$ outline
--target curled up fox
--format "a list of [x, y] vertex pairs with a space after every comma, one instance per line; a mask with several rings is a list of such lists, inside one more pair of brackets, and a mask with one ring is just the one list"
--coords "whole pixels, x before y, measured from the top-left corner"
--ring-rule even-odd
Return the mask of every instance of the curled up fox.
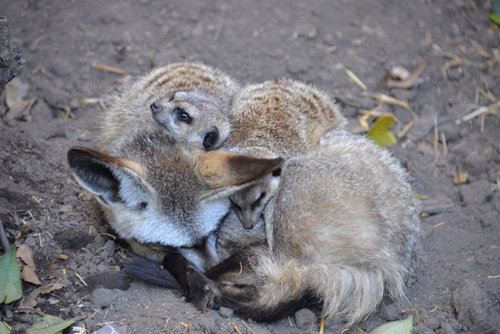
[[[364, 319], [374, 312], [384, 296], [397, 300], [405, 300], [405, 281], [414, 266], [419, 233], [418, 204], [413, 197], [408, 177], [395, 158], [365, 138], [342, 130], [329, 130], [319, 136], [314, 147], [285, 161], [278, 157], [255, 157], [223, 149], [201, 148], [194, 151], [178, 148], [178, 139], [152, 125], [145, 129], [116, 136], [116, 147], [104, 153], [82, 148], [73, 148], [67, 153], [70, 167], [77, 180], [97, 197], [115, 231], [132, 244], [134, 251], [158, 261], [169, 250], [174, 256], [164, 256], [163, 263], [170, 273], [155, 262], [139, 261], [134, 264], [138, 275], [157, 283], [176, 288], [183, 287], [198, 307], [223, 306], [232, 307], [239, 315], [262, 321], [270, 321], [286, 316], [303, 307], [315, 308], [324, 317], [342, 320], [352, 324]], [[266, 243], [242, 242], [239, 249], [222, 262], [215, 246], [217, 239], [234, 237], [218, 233], [230, 209], [229, 196], [273, 173], [281, 169], [279, 184], [264, 209]]]

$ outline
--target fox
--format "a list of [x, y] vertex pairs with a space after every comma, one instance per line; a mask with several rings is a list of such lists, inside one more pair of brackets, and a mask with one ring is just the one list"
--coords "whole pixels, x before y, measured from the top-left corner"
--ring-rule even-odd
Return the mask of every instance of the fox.
[[[199, 276], [189, 275], [190, 286], [196, 286], [201, 278], [204, 288], [192, 293], [205, 296], [196, 300], [210, 299], [206, 305], [230, 307], [240, 316], [262, 322], [271, 322], [292, 314], [302, 307], [316, 309], [322, 317], [345, 322], [347, 327], [365, 319], [375, 312], [384, 297], [403, 302], [407, 300], [405, 292], [407, 279], [416, 268], [420, 232], [419, 203], [413, 194], [409, 175], [400, 165], [395, 157], [366, 137], [343, 130], [333, 130], [324, 134], [311, 152], [288, 159], [281, 167], [281, 179], [276, 193], [266, 206], [264, 216], [266, 243], [243, 245], [229, 257]], [[156, 277], [156, 285], [166, 281], [161, 275], [170, 276], [161, 266], [138, 261], [132, 267], [141, 274]]]
[[[414, 198], [409, 176], [389, 152], [376, 146], [370, 139], [344, 131], [329, 131], [321, 137], [317, 147], [310, 153], [289, 159], [282, 167], [280, 185], [276, 194], [267, 205], [264, 213], [267, 239], [267, 247], [257, 247], [248, 253], [248, 269], [241, 274], [240, 267], [215, 279], [219, 282], [218, 287], [221, 299], [237, 313], [261, 321], [270, 321], [296, 310], [305, 305], [320, 306], [322, 317], [339, 319], [351, 325], [364, 319], [374, 312], [385, 295], [399, 302], [405, 300], [405, 280], [415, 268], [420, 231], [419, 216], [419, 201]], [[250, 291], [249, 298], [242, 298], [239, 290]]]
[[84, 147], [73, 147], [66, 153], [71, 172], [80, 185], [94, 195], [103, 210], [107, 221], [119, 237], [127, 241], [135, 253], [160, 262], [168, 252], [175, 252], [187, 258], [195, 269], [204, 271], [219, 262], [216, 247], [218, 228], [230, 209], [229, 195], [234, 192], [279, 168], [283, 162], [282, 158], [262, 159], [222, 150], [204, 151], [192, 155], [178, 149], [170, 137], [162, 132], [152, 130], [121, 139], [121, 150], [112, 155]]
[[[234, 151], [265, 158], [282, 157], [286, 159], [309, 152], [317, 145], [322, 134], [328, 131], [344, 129], [347, 122], [341, 111], [341, 106], [324, 91], [311, 84], [288, 78], [281, 78], [260, 83], [248, 84], [234, 95], [229, 114], [232, 121], [232, 130], [223, 147]], [[257, 223], [263, 212], [266, 205], [278, 188], [280, 175], [278, 170], [257, 182], [230, 196], [233, 207], [244, 227], [250, 229]]]
[[[130, 84], [120, 89], [111, 96], [105, 115], [100, 127], [99, 149], [108, 154], [114, 154], [121, 151], [121, 138], [125, 135], [129, 136], [148, 129], [157, 129], [159, 125], [164, 133], [169, 135], [176, 145], [187, 152], [194, 154], [201, 151], [206, 151], [215, 149], [221, 145], [229, 134], [231, 126], [227, 115], [233, 95], [240, 89], [240, 83], [227, 74], [211, 66], [195, 62], [178, 62], [164, 66], [158, 67], [139, 77]], [[160, 119], [159, 114], [164, 115]]]

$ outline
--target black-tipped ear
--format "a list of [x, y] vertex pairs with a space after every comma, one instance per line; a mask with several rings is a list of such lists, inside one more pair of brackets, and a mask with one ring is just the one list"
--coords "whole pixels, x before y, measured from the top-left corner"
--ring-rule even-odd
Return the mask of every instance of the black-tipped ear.
[[217, 145], [220, 135], [219, 137], [219, 132], [217, 128], [215, 128], [205, 134], [205, 136], [203, 140], [203, 147], [208, 151], [213, 149]]
[[142, 178], [133, 170], [138, 168], [135, 163], [127, 159], [115, 158], [86, 148], [74, 147], [68, 151], [67, 157], [72, 173], [80, 184], [91, 193], [95, 194], [102, 203], [106, 205], [121, 202], [131, 206], [140, 205], [140, 203], [147, 202], [150, 194]]
[[92, 193], [102, 197], [103, 201], [113, 203], [119, 201], [118, 195], [119, 183], [108, 165], [89, 151], [84, 149], [73, 148], [68, 151], [67, 157], [72, 173], [80, 184], [85, 188]]

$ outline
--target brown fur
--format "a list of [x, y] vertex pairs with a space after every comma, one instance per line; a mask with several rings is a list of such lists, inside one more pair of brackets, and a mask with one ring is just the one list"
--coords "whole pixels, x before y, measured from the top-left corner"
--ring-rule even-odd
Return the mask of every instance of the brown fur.
[[277, 155], [286, 158], [309, 151], [315, 147], [323, 133], [332, 129], [341, 129], [348, 123], [340, 111], [340, 106], [334, 102], [326, 93], [311, 85], [295, 80], [283, 78], [245, 86], [235, 96], [230, 111], [233, 124], [232, 132], [225, 147], [237, 148], [262, 147]]
[[[231, 115], [233, 122], [232, 131], [225, 146], [237, 151], [256, 156], [265, 157], [279, 156], [286, 159], [311, 151], [317, 144], [321, 135], [327, 131], [334, 129], [341, 129], [346, 125], [347, 121], [340, 111], [340, 106], [333, 101], [324, 91], [303, 82], [290, 79], [279, 79], [258, 84], [251, 84], [246, 86], [235, 95], [231, 110]], [[266, 204], [273, 196], [280, 179], [275, 175], [269, 175], [253, 185], [231, 196], [231, 200], [240, 220], [246, 228], [250, 228], [257, 223]]]
[[[129, 241], [136, 251], [151, 258], [161, 259], [162, 254], [147, 250], [148, 248], [163, 251], [169, 247], [183, 248], [182, 252], [200, 268], [205, 269], [215, 264], [218, 260], [215, 248], [215, 234], [223, 217], [228, 213], [230, 205], [227, 195], [235, 191], [277, 168], [283, 163], [283, 159], [274, 159], [270, 160], [258, 159], [259, 163], [253, 162], [254, 168], [243, 173], [233, 172], [255, 158], [222, 151], [214, 151], [192, 155], [187, 155], [175, 147], [166, 135], [156, 132], [140, 134], [124, 141], [119, 152], [114, 156], [82, 148], [73, 148], [68, 153], [68, 160], [73, 173], [82, 186], [94, 194], [102, 206], [108, 221], [119, 236]], [[188, 248], [201, 246], [208, 238], [212, 242], [207, 255], [200, 256]], [[213, 163], [225, 168], [214, 169]], [[210, 171], [208, 176], [206, 170]]]
[[400, 301], [405, 299], [405, 280], [412, 269], [416, 258], [415, 248], [419, 234], [418, 202], [413, 197], [407, 175], [388, 152], [379, 148], [369, 140], [343, 131], [332, 131], [325, 134], [320, 140], [317, 148], [310, 153], [290, 159], [283, 167], [280, 185], [276, 195], [266, 206], [265, 221], [268, 247], [258, 247], [248, 254], [250, 266], [242, 272], [240, 268], [214, 278], [219, 284], [220, 298], [242, 315], [262, 321], [271, 320], [287, 315], [303, 302], [309, 300], [306, 304], [321, 304], [321, 316], [345, 321], [350, 325], [365, 318], [375, 311], [384, 295]]
[[[119, 153], [125, 136], [133, 136], [139, 132], [152, 131], [158, 128], [151, 119], [151, 104], [156, 101], [168, 101], [175, 97], [175, 92], [187, 92], [198, 97], [204, 97], [203, 102], [209, 101], [210, 112], [203, 116], [206, 120], [212, 117], [219, 127], [221, 137], [227, 136], [231, 127], [225, 114], [229, 108], [232, 97], [239, 88], [239, 84], [229, 76], [214, 68], [200, 63], [180, 62], [154, 69], [117, 93], [112, 97], [101, 126], [100, 149], [109, 155]], [[193, 101], [188, 98], [183, 98], [184, 103], [189, 104], [196, 108], [200, 99]], [[202, 147], [197, 147], [192, 143], [184, 143], [184, 147], [189, 148], [202, 149]], [[169, 133], [173, 140], [179, 140], [179, 136], [174, 133]], [[191, 127], [202, 127], [201, 123], [197, 120]]]

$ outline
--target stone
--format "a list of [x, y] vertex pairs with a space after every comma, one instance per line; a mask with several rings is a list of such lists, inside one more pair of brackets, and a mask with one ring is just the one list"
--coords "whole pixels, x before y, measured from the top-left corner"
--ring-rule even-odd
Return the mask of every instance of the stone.
[[317, 317], [315, 313], [309, 309], [305, 308], [302, 309], [296, 312], [294, 316], [297, 327], [304, 330], [312, 328], [311, 327], [311, 325], [317, 322]]
[[500, 315], [496, 309], [494, 304], [491, 300], [486, 292], [480, 288], [476, 282], [469, 280], [464, 280], [453, 293], [453, 297], [452, 304], [458, 315], [458, 321], [469, 328], [469, 331], [473, 333], [498, 333], [498, 329], [500, 328]]
[[232, 316], [233, 316], [234, 311], [232, 309], [224, 307], [220, 307], [220, 308], [218, 312], [220, 316], [224, 318], [228, 318]]
[[441, 328], [439, 334], [456, 334], [455, 330], [453, 328], [450, 323], [446, 322], [443, 322], [441, 326]]

